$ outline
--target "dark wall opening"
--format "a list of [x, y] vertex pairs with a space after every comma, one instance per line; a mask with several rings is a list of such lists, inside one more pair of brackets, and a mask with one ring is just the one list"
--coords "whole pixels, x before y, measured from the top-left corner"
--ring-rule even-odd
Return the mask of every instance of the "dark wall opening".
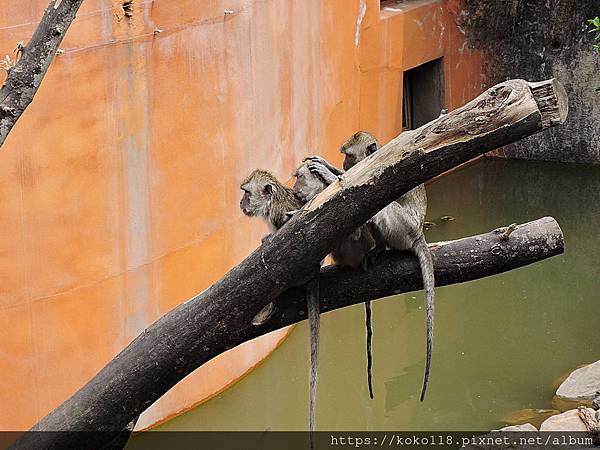
[[403, 130], [415, 129], [425, 124], [438, 117], [442, 109], [444, 109], [444, 84], [443, 59], [442, 58], [429, 62], [404, 72], [403, 91]]

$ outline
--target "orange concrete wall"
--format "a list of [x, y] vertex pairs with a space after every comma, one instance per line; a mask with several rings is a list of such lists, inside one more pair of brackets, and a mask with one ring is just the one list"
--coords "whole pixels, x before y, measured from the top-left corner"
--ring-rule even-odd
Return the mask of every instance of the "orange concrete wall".
[[[239, 211], [239, 182], [255, 167], [267, 168], [286, 181], [301, 158], [318, 152], [339, 163], [338, 145], [358, 128], [372, 131], [385, 141], [400, 132], [402, 71], [443, 55], [448, 108], [455, 108], [481, 91], [480, 56], [469, 51], [455, 22], [456, 1], [414, 1], [405, 9], [379, 9], [379, 0], [365, 0], [366, 15], [357, 27], [362, 0], [142, 0], [134, 2], [133, 18], [126, 18], [117, 0], [86, 0], [37, 96], [0, 151], [0, 379], [0, 429], [26, 429], [71, 395], [151, 322], [214, 282], [259, 244], [265, 225], [245, 218]], [[224, 388], [265, 357], [286, 334], [284, 330], [231, 351], [189, 376], [143, 415], [138, 426], [146, 427], [184, 410]], [[19, 40], [28, 40], [49, 0], [30, 0], [25, 8], [21, 0], [4, 0], [0, 13], [0, 56], [11, 52]]]

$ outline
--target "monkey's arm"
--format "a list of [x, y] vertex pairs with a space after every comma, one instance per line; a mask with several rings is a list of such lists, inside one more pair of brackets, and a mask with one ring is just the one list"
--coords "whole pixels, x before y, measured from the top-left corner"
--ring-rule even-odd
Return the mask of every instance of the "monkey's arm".
[[304, 161], [312, 161], [316, 163], [322, 164], [324, 166], [333, 174], [337, 176], [341, 176], [344, 172], [344, 171], [334, 166], [322, 157], [314, 155], [315, 156], [310, 156], [305, 158]]
[[320, 163], [314, 162], [310, 162], [306, 164], [311, 173], [315, 174], [321, 178], [325, 183], [325, 184], [329, 185], [338, 180], [339, 176], [333, 173], [324, 165]]

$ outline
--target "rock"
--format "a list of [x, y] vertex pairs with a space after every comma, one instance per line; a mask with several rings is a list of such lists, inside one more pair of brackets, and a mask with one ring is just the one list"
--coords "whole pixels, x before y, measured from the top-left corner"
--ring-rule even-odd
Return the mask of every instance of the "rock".
[[600, 396], [597, 396], [592, 402], [592, 407], [597, 410], [600, 410]]
[[552, 390], [556, 391], [559, 387], [568, 377], [574, 370], [585, 367], [589, 364], [582, 364], [577, 366], [562, 374], [551, 382], [550, 386]]
[[567, 378], [559, 387], [554, 398], [554, 405], [562, 410], [568, 409], [579, 405], [591, 407], [593, 400], [600, 394], [600, 360], [594, 363], [575, 370]]
[[[548, 432], [565, 432], [569, 431], [584, 432], [588, 431], [584, 423], [581, 419], [577, 409], [573, 409], [558, 415], [552, 416], [542, 423], [539, 431]], [[588, 408], [593, 415], [596, 412], [590, 408]]]
[[539, 431], [536, 427], [529, 423], [524, 424], [508, 426], [500, 429], [499, 431], [510, 432], [522, 432]]

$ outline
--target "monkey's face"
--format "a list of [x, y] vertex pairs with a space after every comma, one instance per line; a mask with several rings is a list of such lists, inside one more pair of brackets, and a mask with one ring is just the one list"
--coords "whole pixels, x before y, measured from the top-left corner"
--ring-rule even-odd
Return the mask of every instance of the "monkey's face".
[[356, 144], [349, 147], [341, 152], [345, 155], [343, 163], [343, 168], [346, 172], [366, 157], [365, 149], [364, 145]]
[[273, 185], [266, 180], [252, 178], [240, 186], [243, 192], [243, 195], [240, 201], [240, 207], [244, 214], [251, 217], [254, 216], [259, 216], [266, 217], [267, 215], [273, 192]]
[[346, 148], [342, 148], [341, 152], [345, 155], [343, 166], [344, 170], [346, 171], [350, 169], [355, 165], [364, 159], [369, 156], [377, 150], [377, 145], [375, 141], [370, 143], [357, 143], [350, 146]]
[[361, 160], [360, 155], [355, 153], [352, 148], [350, 148], [343, 152], [344, 153], [344, 157], [343, 166], [344, 171], [348, 171], [350, 169], [355, 165]]
[[346, 141], [340, 148], [340, 152], [345, 155], [343, 165], [344, 171], [348, 170], [378, 149], [378, 143], [375, 137], [369, 133], [363, 131], [359, 131]]
[[306, 164], [304, 164], [299, 167], [294, 175], [296, 179], [293, 189], [294, 194], [301, 202], [305, 203], [311, 200], [328, 186], [324, 182], [320, 177], [309, 170]]

